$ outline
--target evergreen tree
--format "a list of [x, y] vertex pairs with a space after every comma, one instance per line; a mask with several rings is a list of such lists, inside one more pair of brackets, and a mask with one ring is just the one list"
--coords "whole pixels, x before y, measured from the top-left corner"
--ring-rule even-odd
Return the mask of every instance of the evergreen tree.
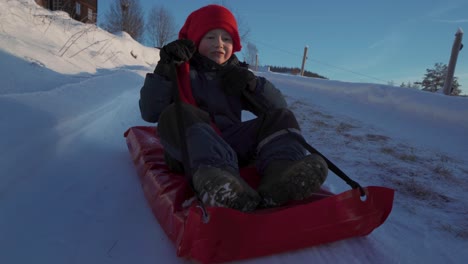
[[[447, 65], [442, 63], [435, 63], [434, 68], [430, 69], [426, 69], [426, 73], [422, 82], [420, 83], [415, 83], [421, 85], [425, 91], [435, 92], [443, 88], [445, 81], [447, 73]], [[451, 95], [459, 95], [461, 91], [459, 88], [459, 85], [457, 77], [454, 77], [452, 84], [452, 91]]]

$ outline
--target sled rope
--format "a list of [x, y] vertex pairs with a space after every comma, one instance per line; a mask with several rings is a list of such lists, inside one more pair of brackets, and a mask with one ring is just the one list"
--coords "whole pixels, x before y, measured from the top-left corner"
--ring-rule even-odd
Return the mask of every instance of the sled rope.
[[[353, 180], [348, 176], [331, 161], [316, 149], [306, 142], [304, 138], [300, 135], [296, 133], [289, 129], [286, 131], [291, 134], [305, 149], [311, 153], [317, 154], [323, 158], [326, 162], [329, 169], [348, 184], [353, 189], [359, 188], [361, 196], [365, 196], [365, 192], [363, 188], [362, 188], [360, 184]], [[247, 90], [243, 90], [243, 95], [252, 105], [258, 109], [260, 109], [263, 113], [267, 112], [267, 108], [254, 100], [252, 96]]]
[[171, 72], [171, 76], [173, 88], [172, 90], [175, 107], [176, 114], [176, 118], [178, 126], [182, 152], [182, 162], [184, 170], [185, 177], [189, 182], [190, 187], [195, 195], [199, 204], [198, 208], [200, 208], [202, 212], [203, 222], [207, 223], [209, 220], [209, 216], [206, 209], [205, 205], [195, 190], [193, 186], [192, 180], [193, 172], [191, 167], [191, 163], [187, 145], [186, 134], [186, 129], [184, 125], [183, 120], [182, 102], [181, 97], [179, 91], [179, 84], [177, 76], [177, 66], [176, 62], [172, 62]]
[[365, 192], [364, 190], [360, 185], [360, 184], [353, 180], [348, 176], [339, 168], [332, 162], [326, 157], [316, 149], [306, 142], [304, 138], [298, 134], [293, 132], [288, 129], [287, 130], [305, 149], [311, 153], [315, 153], [322, 157], [326, 162], [330, 170], [343, 180], [354, 189], [359, 188], [361, 196], [365, 196]]

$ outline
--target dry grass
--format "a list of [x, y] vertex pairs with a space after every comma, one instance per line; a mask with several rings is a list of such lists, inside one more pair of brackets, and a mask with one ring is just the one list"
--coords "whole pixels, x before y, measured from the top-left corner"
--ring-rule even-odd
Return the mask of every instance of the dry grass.
[[468, 225], [467, 227], [465, 223], [465, 226], [454, 226], [453, 224], [443, 223], [445, 224], [440, 224], [439, 228], [440, 230], [454, 234], [456, 238], [457, 237], [463, 239], [468, 239]]
[[306, 106], [308, 105], [304, 102], [300, 101], [296, 101], [289, 103], [289, 107], [288, 107], [291, 111], [295, 112], [293, 111], [297, 109], [301, 109], [305, 106]]
[[399, 191], [400, 191], [408, 195], [420, 200], [428, 200], [438, 195], [434, 191], [426, 186], [423, 185], [416, 182], [416, 181], [412, 179], [404, 182], [399, 182]]
[[343, 135], [348, 141], [349, 142], [355, 143], [356, 142], [363, 142], [365, 140], [364, 137], [356, 135], [348, 134], [349, 133], [344, 133]]
[[357, 127], [352, 125], [352, 124], [341, 122], [341, 124], [340, 122], [336, 128], [336, 131], [341, 134], [344, 134], [342, 133], [348, 132], [353, 129]]
[[387, 147], [383, 147], [379, 150], [383, 153], [386, 154], [391, 155], [393, 156], [395, 152], [393, 148]]
[[433, 171], [438, 177], [439, 178], [447, 180], [453, 180], [453, 175], [451, 170], [447, 168], [444, 165], [438, 164], [434, 167]]
[[332, 126], [328, 123], [322, 120], [313, 120], [312, 123], [315, 127], [319, 127], [324, 128], [330, 127]]
[[394, 179], [390, 179], [390, 182], [392, 182], [398, 192], [405, 195], [418, 200], [428, 202], [428, 204], [434, 207], [440, 208], [446, 203], [452, 202], [452, 199], [445, 195], [441, 194], [426, 184], [422, 184], [418, 182], [413, 179], [406, 180]]
[[390, 137], [382, 135], [372, 134], [366, 134], [366, 136], [367, 140], [371, 141], [380, 142], [387, 142], [390, 138]]
[[459, 170], [463, 173], [461, 174], [468, 175], [468, 169], [462, 168]]
[[382, 147], [381, 149], [380, 147], [380, 152], [385, 154], [390, 155], [402, 161], [414, 163], [419, 161], [419, 159], [417, 155], [413, 154], [414, 151], [412, 149], [408, 150], [396, 150], [395, 148], [387, 147]]
[[415, 162], [419, 159], [418, 158], [417, 156], [413, 154], [408, 154], [404, 153], [402, 154], [396, 156], [396, 157], [403, 161], [410, 162]]
[[312, 111], [311, 115], [312, 113], [312, 115], [327, 119], [333, 119], [333, 116], [326, 114], [323, 113], [319, 111]]

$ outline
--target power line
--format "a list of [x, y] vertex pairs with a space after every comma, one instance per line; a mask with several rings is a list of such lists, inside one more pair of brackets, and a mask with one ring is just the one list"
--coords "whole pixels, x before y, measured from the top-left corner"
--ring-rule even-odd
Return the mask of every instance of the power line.
[[389, 82], [366, 74], [361, 73], [351, 70], [348, 69], [343, 67], [331, 65], [331, 64], [319, 61], [314, 59], [310, 59], [310, 60], [320, 64], [322, 64], [329, 67], [338, 69], [344, 71], [346, 71], [353, 74], [358, 75], [372, 79], [382, 82], [387, 83]]
[[[384, 80], [371, 76], [367, 74], [360, 73], [356, 71], [345, 68], [340, 66], [336, 66], [329, 63], [323, 62], [315, 59], [311, 59], [307, 58], [307, 59], [316, 63], [321, 64], [325, 66], [354, 74], [381, 82], [386, 83], [388, 83], [388, 81]], [[297, 53], [292, 52], [288, 50], [276, 47], [272, 45], [255, 40], [255, 42], [256, 42], [264, 46], [266, 46], [272, 49], [295, 56], [302, 59], [302, 55]]]

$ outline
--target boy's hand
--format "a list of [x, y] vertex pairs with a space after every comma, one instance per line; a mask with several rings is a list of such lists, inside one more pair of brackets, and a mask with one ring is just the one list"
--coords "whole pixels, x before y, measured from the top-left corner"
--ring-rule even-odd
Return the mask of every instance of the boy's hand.
[[194, 42], [190, 40], [186, 39], [178, 39], [162, 47], [160, 51], [160, 62], [168, 64], [172, 62], [184, 62], [189, 61], [195, 52], [196, 48]]
[[193, 55], [195, 53], [196, 49], [194, 42], [190, 40], [186, 39], [180, 39], [172, 42], [166, 45], [160, 49], [160, 60], [155, 68], [154, 73], [159, 75], [164, 76], [170, 79], [171, 77], [171, 62], [180, 63], [185, 62], [189, 60]]
[[245, 89], [251, 92], [254, 92], [256, 87], [256, 76], [249, 70], [245, 68], [237, 66], [226, 66], [227, 68], [222, 70], [224, 71], [221, 74], [221, 84], [226, 93], [230, 95], [235, 95], [240, 96]]

